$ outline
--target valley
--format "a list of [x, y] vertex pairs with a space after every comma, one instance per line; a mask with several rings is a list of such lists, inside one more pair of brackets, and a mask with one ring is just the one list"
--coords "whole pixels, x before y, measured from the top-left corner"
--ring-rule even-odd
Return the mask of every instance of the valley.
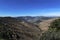
[[[15, 17], [15, 18], [14, 17], [0, 17], [0, 39], [3, 39], [3, 40], [40, 40], [42, 35], [44, 33], [49, 30], [50, 25], [53, 21], [59, 19], [59, 18], [54, 18], [54, 17], [53, 18], [50, 18], [51, 17], [47, 18], [47, 17], [37, 17], [37, 19], [36, 18], [33, 18], [31, 19], [31, 18], [29, 19], [30, 21], [27, 20], [28, 18], [25, 19], [25, 18], [19, 17], [19, 19]], [[32, 22], [32, 19], [33, 19], [33, 21], [35, 21], [35, 22]], [[39, 23], [35, 23], [35, 22], [39, 22]], [[45, 20], [44, 18], [46, 18]], [[38, 19], [41, 18], [41, 19]], [[39, 21], [39, 20], [41, 20]], [[31, 22], [30, 22], [31, 21]]]

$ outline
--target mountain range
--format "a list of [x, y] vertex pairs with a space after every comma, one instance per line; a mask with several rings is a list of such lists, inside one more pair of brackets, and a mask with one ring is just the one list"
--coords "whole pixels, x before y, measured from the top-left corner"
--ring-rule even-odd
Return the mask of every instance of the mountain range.
[[[43, 16], [35, 16], [35, 17], [31, 17], [31, 16], [22, 16], [22, 17], [0, 17], [0, 40], [40, 40], [41, 37], [42, 36], [42, 34], [45, 31], [45, 28], [47, 28], [49, 24], [51, 23], [51, 21], [55, 21], [50, 19], [54, 19], [59, 17], [43, 17]], [[44, 26], [44, 25], [46, 25]], [[51, 20], [51, 21], [50, 20]], [[46, 30], [47, 31], [47, 30]]]
[[42, 22], [44, 20], [52, 19], [53, 18], [57, 18], [54, 16], [55, 17], [51, 17], [41, 16], [22, 16], [18, 17], [14, 17], [19, 20], [20, 19], [22, 19], [28, 22], [33, 23], [35, 24], [36, 22], [36, 24]]

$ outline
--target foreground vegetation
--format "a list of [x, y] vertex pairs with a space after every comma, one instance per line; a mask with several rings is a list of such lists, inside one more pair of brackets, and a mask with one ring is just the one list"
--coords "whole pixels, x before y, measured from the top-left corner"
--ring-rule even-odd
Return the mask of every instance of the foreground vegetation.
[[0, 40], [39, 40], [40, 38], [40, 31], [41, 31], [37, 26], [30, 23], [22, 20], [18, 20], [14, 18], [8, 17], [3, 17], [5, 18], [0, 18]]
[[60, 40], [60, 19], [56, 19], [58, 20], [53, 21], [49, 27], [49, 30], [42, 34], [42, 38], [41, 36], [40, 40]]
[[[14, 18], [1, 18], [0, 21], [0, 40], [60, 40], [60, 19], [54, 20], [49, 27], [49, 28], [46, 32], [42, 33], [42, 29], [41, 31], [40, 28], [37, 26], [28, 22], [22, 21], [23, 20], [18, 20]], [[42, 34], [42, 35], [41, 36], [41, 34]]]

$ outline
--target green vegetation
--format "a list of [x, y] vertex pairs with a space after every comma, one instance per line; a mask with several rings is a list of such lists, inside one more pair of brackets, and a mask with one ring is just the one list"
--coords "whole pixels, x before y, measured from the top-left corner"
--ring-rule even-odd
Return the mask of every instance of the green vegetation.
[[40, 38], [40, 30], [37, 26], [32, 24], [25, 21], [21, 21], [14, 18], [10, 18], [6, 17], [8, 18], [5, 17], [4, 18], [0, 18], [0, 40], [39, 40]]
[[41, 36], [40, 40], [60, 40], [60, 19], [58, 19], [51, 23], [50, 27], [49, 25], [49, 30], [42, 34], [42, 38]]
[[[60, 40], [60, 19], [58, 19], [52, 22], [50, 26], [49, 25], [49, 29], [45, 32], [43, 34], [39, 27], [34, 24], [24, 21], [18, 20], [14, 18], [0, 18], [0, 40]], [[41, 34], [42, 34], [42, 35], [41, 36]]]

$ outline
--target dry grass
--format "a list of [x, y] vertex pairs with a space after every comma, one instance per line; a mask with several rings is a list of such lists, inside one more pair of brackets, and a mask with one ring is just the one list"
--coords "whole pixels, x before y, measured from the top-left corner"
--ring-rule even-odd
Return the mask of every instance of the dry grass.
[[55, 18], [53, 19], [45, 20], [42, 22], [38, 24], [40, 29], [45, 32], [46, 31], [48, 30], [50, 25], [54, 20], [58, 19], [59, 18]]
[[[39, 28], [36, 27], [36, 26], [26, 22], [17, 20], [13, 18], [1, 18], [0, 20], [0, 24], [3, 26], [0, 26], [0, 30], [1, 32], [0, 33], [3, 32], [1, 33], [7, 36], [5, 37], [9, 39], [10, 37], [10, 40], [39, 40], [40, 38], [40, 33], [41, 33]], [[5, 38], [4, 36], [3, 38]], [[7, 35], [7, 33], [8, 33], [8, 34]]]

